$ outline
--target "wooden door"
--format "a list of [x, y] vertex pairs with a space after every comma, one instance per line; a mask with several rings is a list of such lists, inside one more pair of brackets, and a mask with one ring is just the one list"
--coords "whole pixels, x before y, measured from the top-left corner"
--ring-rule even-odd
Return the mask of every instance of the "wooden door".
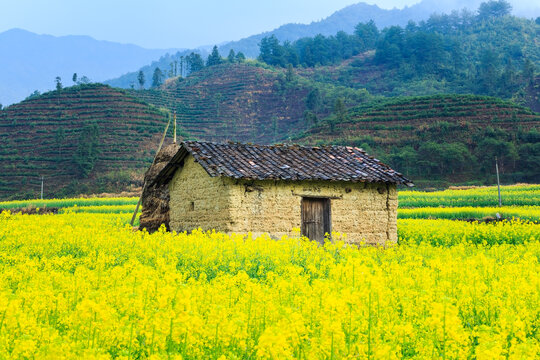
[[310, 239], [318, 242], [322, 244], [324, 243], [324, 239], [325, 233], [331, 233], [330, 206], [330, 200], [325, 198], [303, 198], [302, 201], [302, 229], [301, 227], [302, 234]]

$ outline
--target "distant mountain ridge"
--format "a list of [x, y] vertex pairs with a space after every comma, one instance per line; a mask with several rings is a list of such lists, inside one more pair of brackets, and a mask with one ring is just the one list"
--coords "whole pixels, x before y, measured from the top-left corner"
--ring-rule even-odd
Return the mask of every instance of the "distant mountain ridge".
[[96, 40], [88, 36], [65, 36], [57, 37], [49, 35], [40, 35], [21, 29], [11, 29], [0, 34], [0, 90], [0, 104], [7, 105], [22, 100], [36, 90], [43, 92], [55, 88], [55, 76], [60, 76], [64, 85], [73, 85], [72, 79], [73, 73], [77, 73], [79, 77], [86, 76], [93, 81], [102, 81], [126, 72], [136, 70], [145, 64], [168, 52], [174, 52], [178, 49], [148, 50], [135, 45], [125, 44]]
[[411, 20], [418, 22], [427, 19], [431, 14], [445, 12], [465, 8], [476, 8], [481, 1], [475, 0], [470, 1], [452, 0], [424, 0], [419, 3], [402, 9], [382, 9], [376, 5], [372, 5], [362, 2], [348, 6], [335, 12], [326, 18], [309, 24], [286, 24], [274, 30], [251, 36], [247, 38], [222, 44], [219, 49], [225, 54], [231, 49], [242, 52], [249, 57], [258, 57], [258, 43], [266, 36], [274, 35], [281, 41], [293, 41], [305, 37], [310, 37], [320, 34], [327, 36], [334, 35], [341, 30], [351, 34], [358, 23], [373, 20], [379, 29], [394, 25], [404, 26]]

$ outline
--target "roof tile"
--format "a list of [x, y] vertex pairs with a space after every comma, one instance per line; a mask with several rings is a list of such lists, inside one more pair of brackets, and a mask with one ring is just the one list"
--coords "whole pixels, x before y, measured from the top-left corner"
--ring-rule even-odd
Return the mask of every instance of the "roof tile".
[[261, 180], [269, 179], [298, 180], [319, 180], [361, 182], [377, 182], [413, 185], [411, 181], [385, 164], [370, 156], [362, 149], [355, 147], [336, 146], [310, 147], [295, 145], [258, 145], [235, 143], [219, 143], [192, 141], [186, 141], [181, 144], [180, 149], [158, 176], [157, 182], [164, 183], [169, 182], [177, 168], [181, 165], [184, 157], [189, 153], [207, 172], [211, 177], [224, 176], [240, 179]]

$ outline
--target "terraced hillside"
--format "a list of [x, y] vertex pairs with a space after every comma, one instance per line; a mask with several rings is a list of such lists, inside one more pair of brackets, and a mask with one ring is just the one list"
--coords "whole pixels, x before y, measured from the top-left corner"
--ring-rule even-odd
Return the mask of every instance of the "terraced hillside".
[[389, 99], [362, 105], [350, 109], [345, 120], [335, 127], [335, 131], [330, 131], [330, 121], [324, 122], [320, 125], [309, 130], [306, 134], [310, 140], [335, 141], [339, 140], [354, 141], [355, 137], [372, 136], [377, 143], [386, 147], [416, 139], [422, 132], [427, 131], [435, 125], [453, 127], [444, 140], [453, 140], [462, 139], [464, 133], [471, 133], [475, 128], [488, 126], [509, 130], [518, 126], [526, 130], [540, 126], [540, 116], [527, 108], [516, 105], [508, 101], [490, 97], [469, 95], [436, 95], [432, 96]]
[[232, 140], [265, 143], [269, 143], [285, 139], [301, 130], [306, 130], [306, 125], [303, 116], [305, 109], [305, 98], [310, 89], [309, 85], [296, 81], [287, 81], [282, 70], [272, 70], [246, 64], [225, 64], [206, 68], [189, 76], [185, 79], [171, 79], [159, 89], [143, 90], [131, 90], [131, 94], [149, 103], [177, 112], [179, 126], [198, 139], [218, 141]]
[[516, 181], [537, 181], [540, 164], [540, 115], [527, 108], [492, 97], [465, 95], [437, 95], [431, 96], [390, 99], [351, 108], [340, 120], [335, 116], [329, 117], [300, 136], [296, 140], [312, 144], [343, 144], [363, 147], [419, 182], [427, 179], [457, 182], [472, 181], [491, 181], [496, 156], [499, 160], [499, 167], [507, 182]]
[[0, 112], [0, 131], [2, 140], [0, 144], [0, 199], [37, 197], [40, 190], [40, 175], [45, 177], [45, 197], [77, 194], [85, 192], [101, 192], [125, 189], [132, 185], [139, 185], [144, 170], [151, 162], [158, 143], [167, 121], [167, 113], [128, 95], [125, 91], [102, 85], [93, 84], [67, 88], [60, 91], [53, 91], [8, 107]]

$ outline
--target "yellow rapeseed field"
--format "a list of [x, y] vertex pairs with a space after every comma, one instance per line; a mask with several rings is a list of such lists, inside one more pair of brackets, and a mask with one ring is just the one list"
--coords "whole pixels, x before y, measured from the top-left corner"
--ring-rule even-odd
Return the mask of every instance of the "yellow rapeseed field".
[[[400, 245], [384, 248], [344, 246], [342, 242], [329, 243], [323, 247], [299, 238], [285, 238], [280, 241], [197, 231], [190, 235], [161, 232], [150, 235], [125, 226], [130, 214], [111, 215], [71, 213], [59, 215], [14, 215], [2, 213], [0, 220], [0, 358], [29, 359], [280, 359], [402, 359], [531, 359], [540, 357], [540, 249], [538, 224], [507, 222], [494, 229], [482, 224], [434, 220], [400, 220]], [[515, 244], [486, 241], [497, 232], [511, 231], [514, 237], [526, 237]], [[443, 237], [445, 228], [449, 231], [461, 231], [452, 244], [437, 245], [433, 237]]]

